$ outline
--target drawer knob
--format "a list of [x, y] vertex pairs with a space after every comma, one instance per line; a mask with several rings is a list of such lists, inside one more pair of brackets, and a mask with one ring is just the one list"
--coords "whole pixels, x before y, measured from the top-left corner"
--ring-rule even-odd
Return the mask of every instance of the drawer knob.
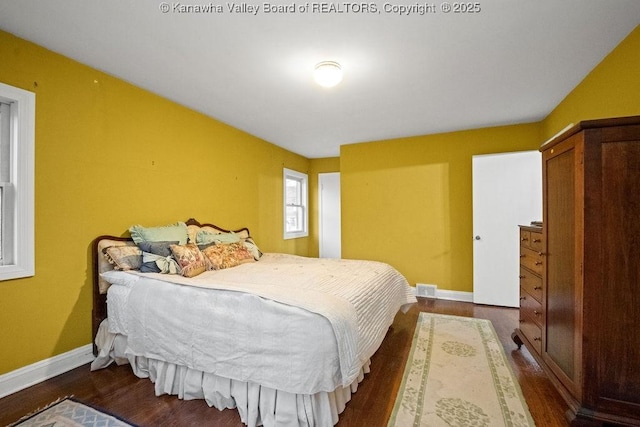
[[523, 319], [519, 319], [519, 323], [523, 323], [526, 321]]
[[542, 261], [537, 261], [536, 260], [535, 265], [542, 265]]
[[538, 252], [539, 257], [540, 256], [542, 256], [547, 255], [543, 252]]
[[520, 258], [523, 258], [527, 255], [524, 254], [520, 254]]
[[526, 300], [526, 296], [520, 296], [520, 299], [521, 301]]
[[541, 313], [536, 310], [534, 310], [534, 314], [537, 315], [538, 315], [540, 314]]
[[534, 341], [541, 341], [541, 337], [536, 337], [535, 336]]
[[540, 290], [543, 288], [540, 286], [536, 286], [535, 285], [534, 290]]
[[536, 243], [540, 243], [541, 241], [541, 239], [534, 239], [533, 242]]
[[524, 241], [522, 242], [527, 241], [529, 240], [529, 239], [525, 237], [524, 237], [520, 239], [522, 240], [520, 241]]
[[522, 279], [526, 278], [527, 277], [523, 275], [519, 275], [519, 278]]

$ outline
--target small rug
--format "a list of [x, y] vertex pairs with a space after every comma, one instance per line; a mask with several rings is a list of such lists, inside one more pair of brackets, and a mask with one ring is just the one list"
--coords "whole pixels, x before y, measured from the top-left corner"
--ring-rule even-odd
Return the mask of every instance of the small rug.
[[64, 399], [53, 403], [45, 408], [34, 413], [11, 425], [11, 427], [85, 427], [89, 426], [96, 427], [129, 427], [133, 426], [111, 415], [102, 412], [94, 408], [85, 405], [69, 398]]
[[388, 426], [404, 427], [409, 426], [531, 426], [535, 425], [496, 333], [488, 320], [424, 313], [420, 313], [411, 349], [400, 388]]

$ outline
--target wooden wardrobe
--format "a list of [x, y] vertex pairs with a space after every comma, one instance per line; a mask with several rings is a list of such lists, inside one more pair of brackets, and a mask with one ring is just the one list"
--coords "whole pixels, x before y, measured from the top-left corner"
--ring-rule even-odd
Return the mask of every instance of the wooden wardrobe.
[[640, 426], [640, 116], [581, 122], [541, 146], [543, 162], [542, 291], [541, 342], [535, 347], [518, 328], [513, 335], [517, 345], [525, 344], [540, 363], [569, 406], [568, 418], [574, 426], [601, 425], [605, 423]]

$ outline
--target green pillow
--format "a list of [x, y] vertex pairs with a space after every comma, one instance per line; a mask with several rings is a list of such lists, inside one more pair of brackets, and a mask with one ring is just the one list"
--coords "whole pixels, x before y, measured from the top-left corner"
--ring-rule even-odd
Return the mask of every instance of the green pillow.
[[140, 225], [133, 225], [129, 230], [134, 243], [138, 244], [142, 242], [178, 241], [180, 245], [187, 244], [188, 238], [187, 225], [183, 222], [178, 222], [178, 223], [171, 225], [156, 227], [144, 227]]

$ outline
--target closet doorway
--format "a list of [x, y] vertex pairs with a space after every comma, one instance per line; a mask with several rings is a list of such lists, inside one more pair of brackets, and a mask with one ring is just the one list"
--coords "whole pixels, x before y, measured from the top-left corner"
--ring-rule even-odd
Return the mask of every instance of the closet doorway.
[[336, 172], [334, 173], [322, 173], [318, 174], [318, 179], [319, 231], [319, 256], [322, 258], [341, 258], [341, 214], [340, 191], [340, 173]]

